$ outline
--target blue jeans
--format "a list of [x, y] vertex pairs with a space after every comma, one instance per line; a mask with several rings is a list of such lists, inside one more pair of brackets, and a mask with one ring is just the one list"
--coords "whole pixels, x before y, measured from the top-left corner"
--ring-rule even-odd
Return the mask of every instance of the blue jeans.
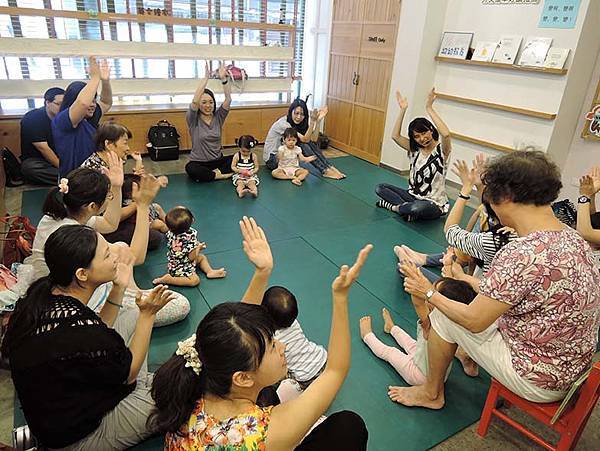
[[394, 205], [399, 205], [398, 214], [411, 221], [420, 220], [429, 220], [436, 219], [442, 216], [443, 212], [436, 204], [430, 201], [418, 199], [411, 194], [406, 190], [386, 183], [377, 185], [375, 192], [380, 198]]
[[437, 254], [427, 254], [426, 257], [426, 261], [424, 265], [422, 266], [431, 267], [439, 267], [443, 266], [441, 262], [442, 259], [444, 255], [443, 253], [439, 253]]
[[271, 171], [272, 171], [278, 167], [277, 155], [276, 154], [272, 154], [268, 157], [270, 158], [265, 162], [265, 166]]
[[313, 165], [322, 175], [329, 167], [333, 166], [331, 164], [323, 154], [322, 152], [314, 142], [309, 142], [305, 143], [297, 143], [302, 150], [302, 152], [305, 157], [316, 156], [316, 159], [309, 164]]

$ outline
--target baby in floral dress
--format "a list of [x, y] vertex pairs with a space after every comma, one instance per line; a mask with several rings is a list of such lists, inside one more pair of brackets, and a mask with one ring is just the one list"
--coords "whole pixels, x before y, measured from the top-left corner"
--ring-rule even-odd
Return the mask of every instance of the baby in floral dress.
[[172, 209], [166, 214], [165, 222], [169, 230], [166, 234], [168, 246], [168, 273], [153, 280], [153, 284], [162, 284], [193, 287], [201, 283], [195, 267], [200, 267], [201, 271], [205, 273], [207, 278], [222, 278], [226, 276], [225, 268], [213, 269], [210, 265], [208, 258], [200, 252], [206, 248], [206, 243], [197, 241], [197, 231], [191, 227], [194, 221], [194, 216], [188, 208], [179, 206]]

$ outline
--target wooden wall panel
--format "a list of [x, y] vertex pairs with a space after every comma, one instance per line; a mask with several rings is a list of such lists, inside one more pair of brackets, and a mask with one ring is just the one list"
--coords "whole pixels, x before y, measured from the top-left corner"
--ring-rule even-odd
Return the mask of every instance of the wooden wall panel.
[[400, 4], [400, 0], [370, 0], [366, 2], [363, 20], [367, 22], [391, 22], [396, 23], [399, 16]]
[[362, 20], [363, 10], [365, 2], [367, 4], [372, 0], [334, 0], [333, 13], [333, 21], [358, 21]]
[[0, 148], [7, 147], [12, 151], [15, 155], [20, 156], [21, 152], [20, 143], [20, 119], [10, 119], [12, 120], [0, 121]]
[[331, 138], [339, 142], [348, 143], [350, 139], [350, 132], [352, 112], [352, 103], [338, 101], [332, 99], [328, 99], [329, 112], [325, 120], [325, 133]]
[[346, 56], [331, 55], [330, 60], [330, 72], [328, 84], [328, 95], [332, 96], [336, 98], [350, 101], [354, 101], [355, 91], [355, 86], [352, 84], [353, 78], [358, 69], [358, 58]]
[[349, 145], [354, 148], [357, 155], [369, 161], [379, 163], [380, 159], [382, 140], [385, 122], [385, 113], [367, 108], [365, 108], [355, 105], [351, 123], [352, 131]]
[[395, 24], [365, 24], [363, 27], [360, 49], [360, 56], [366, 58], [382, 58], [390, 60], [393, 60], [394, 56], [396, 35]]
[[331, 46], [330, 51], [333, 53], [338, 53], [350, 55], [358, 55], [361, 37], [361, 30], [362, 28], [360, 24], [346, 23], [334, 23], [332, 27], [331, 42]]
[[389, 84], [392, 67], [392, 62], [381, 60], [373, 60], [361, 58], [358, 71], [360, 75], [359, 82], [356, 91], [355, 101], [360, 104], [371, 106], [378, 109], [385, 110], [387, 105], [389, 90]]

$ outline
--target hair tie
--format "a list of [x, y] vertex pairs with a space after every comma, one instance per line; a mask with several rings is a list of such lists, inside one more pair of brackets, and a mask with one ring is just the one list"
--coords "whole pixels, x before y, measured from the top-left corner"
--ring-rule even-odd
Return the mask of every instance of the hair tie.
[[66, 178], [61, 178], [59, 184], [58, 183], [59, 192], [63, 194], [67, 194], [69, 190], [68, 183], [68, 179]]
[[195, 347], [196, 336], [197, 335], [193, 334], [185, 340], [178, 342], [178, 348], [175, 355], [183, 356], [186, 362], [184, 367], [189, 367], [193, 370], [196, 375], [199, 375], [202, 368], [202, 364], [199, 358], [198, 353]]

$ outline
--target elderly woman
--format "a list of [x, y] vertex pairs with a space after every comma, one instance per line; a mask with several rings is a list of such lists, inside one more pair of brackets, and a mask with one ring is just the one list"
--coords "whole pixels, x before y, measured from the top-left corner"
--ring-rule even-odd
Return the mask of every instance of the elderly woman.
[[[66, 225], [53, 232], [46, 242], [44, 252], [49, 274], [35, 282], [16, 306], [3, 345], [3, 352], [9, 359], [13, 381], [29, 426], [36, 438], [48, 448], [91, 449], [124, 449], [139, 442], [148, 436], [146, 421], [153, 405], [149, 390], [152, 377], [147, 372], [147, 355], [153, 323], [157, 312], [174, 296], [163, 286], [158, 286], [146, 296], [138, 294], [136, 302], [139, 309], [123, 309], [122, 300], [132, 273], [131, 258], [120, 259], [98, 232], [85, 225]], [[108, 282], [114, 283], [109, 298], [97, 315], [87, 305], [97, 286]]]
[[391, 387], [389, 393], [390, 399], [405, 405], [441, 409], [444, 405], [444, 375], [458, 344], [493, 377], [513, 392], [533, 402], [553, 402], [563, 398], [567, 390], [590, 365], [597, 344], [600, 321], [600, 273], [593, 263], [590, 247], [577, 232], [563, 225], [554, 215], [550, 205], [556, 198], [562, 186], [559, 170], [541, 151], [518, 151], [493, 160], [483, 172], [484, 195], [502, 223], [514, 229], [520, 238], [504, 246], [497, 254], [480, 287], [479, 294], [471, 304], [465, 305], [451, 300], [439, 294], [414, 266], [409, 264], [401, 267], [406, 275], [405, 290], [435, 307], [430, 316], [431, 325], [428, 352], [430, 370], [426, 384], [409, 388]]

